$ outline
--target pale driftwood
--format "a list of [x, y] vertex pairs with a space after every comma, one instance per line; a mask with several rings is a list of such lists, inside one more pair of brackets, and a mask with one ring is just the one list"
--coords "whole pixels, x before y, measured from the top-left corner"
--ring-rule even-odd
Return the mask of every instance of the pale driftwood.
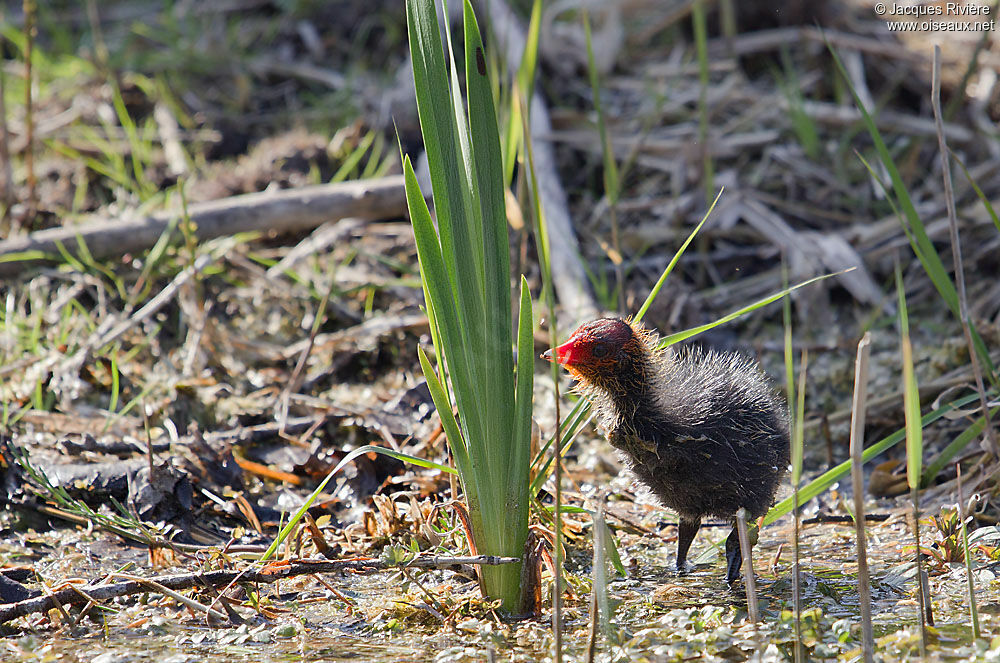
[[746, 33], [729, 40], [718, 38], [709, 41], [709, 51], [712, 61], [717, 56], [730, 53], [739, 56], [744, 56], [764, 51], [779, 50], [787, 45], [810, 41], [823, 48], [827, 43], [839, 48], [846, 48], [881, 57], [910, 62], [926, 62], [929, 58], [924, 54], [912, 51], [893, 41], [833, 30], [829, 30], [813, 27], [783, 27]]
[[[558, 174], [554, 149], [549, 138], [552, 132], [548, 110], [541, 91], [537, 89], [532, 96], [530, 112], [530, 130], [533, 148], [534, 166], [540, 201], [550, 241], [552, 277], [556, 293], [564, 311], [572, 318], [572, 324], [597, 316], [598, 309], [588, 286], [579, 246], [569, 213], [567, 198]], [[519, 68], [526, 41], [526, 29], [504, 0], [495, 0], [487, 4], [493, 31], [497, 36], [501, 51], [510, 71], [515, 71]], [[460, 2], [452, 6], [461, 7]]]
[[[894, 131], [899, 133], [933, 137], [938, 133], [933, 120], [892, 111], [882, 111], [872, 116], [880, 131]], [[825, 102], [803, 101], [802, 110], [810, 117], [818, 122], [836, 125], [854, 125], [862, 120], [862, 113], [854, 107], [842, 106]], [[963, 126], [951, 123], [943, 125], [943, 132], [948, 139], [960, 143], [968, 143], [981, 138], [976, 133]], [[790, 110], [788, 99], [780, 98], [775, 101], [784, 110]]]
[[780, 216], [763, 203], [755, 198], [751, 192], [737, 192], [726, 206], [719, 210], [720, 223], [725, 223], [726, 218], [736, 215], [788, 253], [792, 275], [797, 279], [811, 278], [825, 271], [843, 271], [853, 267], [857, 269], [839, 275], [838, 280], [859, 302], [876, 305], [884, 304], [880, 289], [856, 250], [838, 234], [812, 231], [797, 231]]
[[[350, 217], [373, 220], [407, 215], [403, 178], [399, 175], [383, 178], [314, 186], [273, 192], [254, 193], [190, 205], [188, 211], [199, 240], [245, 232], [293, 232], [316, 227], [329, 220]], [[0, 261], [25, 252], [39, 252], [58, 256], [60, 244], [73, 255], [78, 252], [78, 238], [82, 239], [91, 254], [98, 259], [142, 250], [153, 245], [180, 212], [172, 211], [134, 219], [100, 219], [80, 225], [45, 230], [0, 242]], [[0, 277], [14, 276], [27, 267], [39, 264], [39, 259], [0, 262]]]
[[[692, 153], [692, 145], [696, 140], [697, 126], [691, 125], [689, 132], [661, 136], [652, 134], [615, 137], [611, 142], [616, 158], [623, 160], [632, 153], [641, 150], [643, 155], [650, 154], [671, 157]], [[721, 136], [713, 136], [709, 147], [712, 158], [731, 158], [743, 153], [749, 148], [757, 148], [773, 144], [781, 138], [779, 130], [766, 129], [750, 132]], [[578, 149], [601, 155], [603, 151], [599, 141], [595, 139], [595, 131], [587, 129], [556, 130], [546, 137], [550, 140], [569, 144]]]

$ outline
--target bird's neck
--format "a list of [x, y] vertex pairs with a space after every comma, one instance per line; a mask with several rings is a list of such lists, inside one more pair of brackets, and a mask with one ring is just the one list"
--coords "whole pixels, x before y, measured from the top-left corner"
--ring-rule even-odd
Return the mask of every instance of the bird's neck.
[[649, 413], [656, 409], [659, 398], [657, 391], [661, 385], [660, 370], [653, 358], [647, 355], [639, 358], [631, 365], [623, 366], [614, 379], [601, 384], [596, 391], [601, 392], [602, 400], [617, 416], [629, 418]]
[[618, 415], [624, 417], [632, 417], [645, 415], [655, 410], [656, 395], [650, 391], [646, 384], [640, 388], [614, 392], [607, 392], [608, 399]]

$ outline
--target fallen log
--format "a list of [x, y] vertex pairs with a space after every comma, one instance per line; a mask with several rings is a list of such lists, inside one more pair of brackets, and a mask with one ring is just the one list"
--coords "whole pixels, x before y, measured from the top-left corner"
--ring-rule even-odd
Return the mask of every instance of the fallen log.
[[[194, 225], [194, 233], [201, 240], [247, 232], [294, 232], [314, 228], [328, 221], [348, 217], [370, 220], [407, 216], [407, 209], [402, 175], [376, 179], [355, 181], [241, 195], [190, 205], [187, 212]], [[14, 276], [26, 269], [59, 258], [60, 245], [72, 255], [79, 256], [81, 239], [92, 257], [99, 259], [143, 250], [152, 246], [169, 226], [179, 218], [181, 210], [173, 210], [136, 218], [100, 218], [82, 224], [44, 230], [0, 242], [0, 277]]]

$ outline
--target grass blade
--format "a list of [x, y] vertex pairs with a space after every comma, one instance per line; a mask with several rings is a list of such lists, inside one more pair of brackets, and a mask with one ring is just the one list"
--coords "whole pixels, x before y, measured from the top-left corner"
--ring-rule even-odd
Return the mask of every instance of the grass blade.
[[901, 333], [904, 409], [906, 437], [907, 465], [907, 481], [911, 490], [919, 490], [922, 464], [922, 429], [920, 411], [919, 391], [914, 372], [912, 350], [909, 331], [908, 315], [900, 271], [898, 265], [896, 273]]
[[[850, 90], [881, 161], [889, 175], [897, 203], [901, 211], [900, 219], [915, 254], [918, 258], [942, 299], [957, 319], [961, 321], [960, 307], [958, 294], [918, 214], [899, 171], [872, 117], [854, 88], [845, 68], [836, 51], [828, 41], [827, 46], [842, 77]], [[991, 382], [997, 385], [997, 377], [988, 350], [975, 328], [969, 325], [977, 353]]]
[[659, 347], [667, 347], [728, 322], [738, 318], [748, 313], [763, 307], [777, 300], [798, 289], [818, 281], [850, 271], [853, 267], [847, 270], [830, 274], [821, 275], [795, 285], [763, 298], [747, 306], [730, 313], [714, 321], [686, 330], [665, 336], [659, 341]]
[[939, 45], [935, 44], [932, 74], [932, 107], [934, 112], [948, 217], [955, 279], [957, 286], [960, 320], [970, 356], [970, 361], [986, 424], [987, 439], [990, 444], [994, 458], [1000, 459], [1000, 445], [993, 427], [981, 368], [975, 350], [975, 344], [972, 337], [967, 294], [957, 216], [948, 149], [945, 139], [940, 101], [940, 76], [941, 54]]
[[327, 475], [305, 501], [281, 530], [269, 547], [260, 557], [258, 561], [263, 562], [269, 559], [276, 553], [278, 548], [294, 530], [305, 514], [335, 475], [356, 458], [367, 453], [374, 452], [422, 467], [438, 470], [451, 473], [455, 471], [450, 467], [383, 447], [367, 445], [353, 450], [344, 457]]
[[650, 306], [656, 298], [669, 275], [698, 232], [706, 222], [725, 189], [721, 189], [718, 193], [701, 220], [687, 237], [659, 277], [658, 281], [654, 285], [646, 299], [633, 318], [633, 322], [640, 323]]
[[468, 450], [453, 411], [445, 388], [435, 372], [422, 348], [418, 347], [418, 357], [433, 401], [440, 418], [443, 428], [460, 470], [460, 474], [465, 475], [463, 471], [468, 471], [471, 466]]
[[903, 370], [904, 413], [905, 419], [907, 464], [907, 480], [910, 489], [912, 504], [913, 530], [915, 545], [915, 560], [917, 572], [917, 591], [920, 609], [921, 643], [921, 658], [926, 656], [927, 640], [926, 625], [930, 598], [924, 590], [924, 574], [921, 561], [919, 526], [919, 494], [922, 463], [922, 431], [918, 385], [914, 373], [912, 349], [909, 331], [908, 314], [900, 266], [896, 263], [896, 283], [898, 296]]
[[[822, 493], [849, 473], [852, 461], [848, 460], [834, 467], [801, 488], [799, 492], [798, 502], [799, 506]], [[978, 395], [972, 394], [955, 400], [923, 416], [920, 424], [925, 427], [952, 412], [978, 399]], [[905, 428], [897, 431], [867, 448], [862, 455], [863, 462], [867, 462], [896, 445], [905, 438], [906, 432]], [[765, 516], [761, 524], [768, 525], [791, 512], [795, 500], [791, 496], [779, 502]]]
[[[493, 96], [486, 70], [485, 51], [471, 4], [465, 0], [464, 24], [466, 60], [466, 82], [468, 89], [471, 159], [481, 213], [481, 231], [485, 287], [483, 337], [486, 363], [494, 372], [480, 389], [479, 398], [483, 401], [487, 439], [495, 440], [510, 434], [515, 394], [513, 370], [514, 366], [510, 335], [512, 322], [509, 250], [502, 171], [502, 156]], [[511, 457], [505, 453], [514, 445], [491, 445], [486, 449], [493, 457], [490, 462], [491, 467], [510, 467]], [[530, 424], [523, 414], [530, 416], [530, 410], [523, 411], [522, 420], [515, 423], [517, 431]]]

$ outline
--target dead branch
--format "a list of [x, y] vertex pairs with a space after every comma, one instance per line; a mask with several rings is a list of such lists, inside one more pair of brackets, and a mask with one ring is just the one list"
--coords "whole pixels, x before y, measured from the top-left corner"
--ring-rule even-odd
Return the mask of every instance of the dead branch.
[[[407, 212], [402, 176], [384, 178], [314, 186], [280, 191], [247, 194], [192, 205], [187, 208], [197, 236], [202, 240], [245, 232], [281, 233], [298, 231], [315, 227], [330, 220], [348, 217], [371, 220], [405, 216]], [[70, 254], [78, 254], [78, 241], [85, 243], [91, 255], [98, 259], [141, 250], [152, 246], [181, 212], [174, 210], [140, 218], [122, 219], [101, 218], [82, 225], [49, 229], [0, 242], [0, 276], [12, 276], [44, 260], [31, 257], [17, 259], [17, 254], [40, 252], [47, 255], [58, 255], [60, 243]]]
[[47, 611], [57, 606], [78, 605], [93, 602], [97, 603], [118, 597], [150, 592], [151, 587], [158, 585], [170, 590], [183, 590], [201, 586], [224, 587], [234, 582], [249, 583], [272, 583], [284, 578], [311, 574], [350, 571], [358, 574], [400, 568], [426, 568], [447, 569], [460, 565], [497, 565], [520, 562], [518, 558], [481, 555], [461, 557], [434, 556], [420, 557], [399, 565], [377, 559], [319, 560], [305, 559], [270, 564], [258, 570], [230, 571], [216, 571], [201, 573], [186, 573], [132, 580], [109, 584], [94, 584], [82, 587], [78, 585], [43, 596], [0, 606], [0, 623], [5, 623], [22, 616]]

